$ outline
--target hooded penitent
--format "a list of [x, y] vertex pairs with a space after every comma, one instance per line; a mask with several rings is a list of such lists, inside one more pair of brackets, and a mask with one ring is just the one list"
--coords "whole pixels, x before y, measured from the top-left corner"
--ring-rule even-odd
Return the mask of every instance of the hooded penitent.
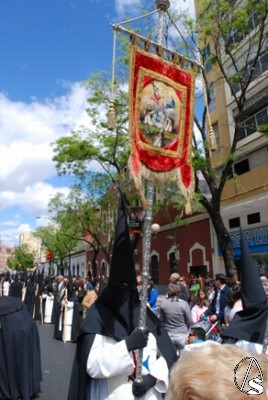
[[23, 285], [21, 281], [19, 279], [18, 273], [15, 273], [13, 281], [10, 286], [10, 293], [9, 291], [10, 296], [17, 297], [21, 299], [22, 295], [22, 291]]
[[0, 398], [13, 400], [22, 399], [28, 400], [41, 391], [40, 384], [42, 380], [41, 359], [38, 329], [29, 312], [26, 307], [19, 298], [8, 296], [0, 297]]
[[[115, 232], [115, 236], [109, 280], [103, 292], [95, 302], [88, 310], [77, 341], [77, 353], [74, 362], [69, 391], [68, 400], [84, 400], [89, 392], [89, 386], [91, 382], [91, 378], [86, 374], [86, 361], [96, 334], [107, 336], [117, 341], [123, 340], [138, 326], [139, 318], [140, 305], [138, 293], [136, 286], [136, 276], [131, 246], [129, 234], [128, 218], [123, 193], [119, 190], [119, 204], [117, 222]], [[166, 331], [161, 325], [160, 321], [149, 308], [147, 311], [147, 327], [151, 333], [155, 336], [159, 350], [166, 360], [168, 366], [171, 366], [176, 360], [176, 351]]]
[[263, 344], [267, 322], [268, 310], [268, 299], [266, 295], [257, 270], [244, 238], [242, 231], [240, 232], [241, 238], [241, 268], [240, 272], [241, 278], [241, 286], [243, 309], [242, 311], [236, 313], [230, 325], [225, 332], [225, 336], [256, 343]]

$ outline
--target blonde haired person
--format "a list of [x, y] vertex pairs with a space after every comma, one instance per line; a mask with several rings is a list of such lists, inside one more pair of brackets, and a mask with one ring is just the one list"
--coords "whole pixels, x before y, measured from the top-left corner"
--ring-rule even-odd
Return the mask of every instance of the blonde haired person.
[[[171, 370], [169, 386], [165, 400], [224, 400], [228, 399], [243, 400], [261, 400], [268, 399], [266, 394], [267, 384], [267, 370], [266, 361], [264, 357], [251, 354], [235, 345], [226, 344], [222, 345], [212, 342], [208, 342], [190, 352], [184, 352], [179, 360]], [[262, 375], [262, 381], [253, 390], [254, 384], [249, 386], [250, 380], [254, 378], [255, 382], [260, 373], [254, 360], [249, 370], [248, 368], [253, 357], [258, 363], [261, 369]], [[244, 388], [242, 384], [245, 376], [246, 378]], [[252, 390], [252, 395], [247, 391]], [[239, 363], [239, 368], [235, 368]], [[242, 393], [239, 387], [242, 388]]]

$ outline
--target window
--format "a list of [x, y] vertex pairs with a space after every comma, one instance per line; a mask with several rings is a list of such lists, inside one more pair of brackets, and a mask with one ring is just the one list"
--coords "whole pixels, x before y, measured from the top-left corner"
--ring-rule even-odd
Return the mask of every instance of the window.
[[231, 46], [233, 47], [238, 46], [241, 42], [251, 31], [257, 27], [260, 21], [260, 16], [256, 7], [252, 10], [251, 10], [249, 15], [248, 16], [248, 24], [246, 28], [245, 26], [245, 29], [238, 28], [231, 30], [227, 36], [225, 38], [227, 45], [227, 46]]
[[239, 128], [238, 129], [238, 141], [243, 139], [258, 131], [262, 131], [265, 126], [267, 126], [268, 120], [268, 106], [266, 106], [266, 107], [256, 113], [252, 115], [241, 123]]
[[247, 219], [248, 225], [249, 225], [261, 222], [260, 213], [258, 212], [256, 213], [255, 213], [247, 215]]
[[210, 82], [209, 85], [209, 94], [210, 98], [209, 107], [209, 111], [212, 112], [216, 109], [216, 102], [214, 86], [214, 82]]
[[220, 150], [221, 145], [220, 140], [219, 127], [217, 122], [216, 124], [215, 124], [212, 126], [214, 133], [217, 146], [216, 152], [219, 152]]
[[241, 175], [249, 171], [250, 170], [249, 165], [249, 161], [250, 160], [246, 159], [234, 164], [234, 173], [237, 175]]
[[229, 227], [230, 229], [235, 228], [241, 227], [240, 226], [240, 218], [238, 217], [234, 218], [233, 218], [229, 220]]
[[212, 70], [211, 59], [211, 53], [210, 46], [208, 43], [203, 52], [203, 59], [206, 73], [207, 73]]
[[[228, 75], [232, 82], [232, 87], [235, 93], [241, 90], [241, 85], [244, 81], [246, 83], [253, 67], [252, 62], [248, 61], [248, 55], [244, 54], [240, 56], [241, 63], [240, 61], [239, 73], [235, 72], [233, 67], [228, 68]], [[255, 64], [251, 80], [252, 81], [257, 78], [262, 74], [268, 69], [268, 51], [267, 51], [259, 57]], [[237, 61], [237, 67], [239, 64]]]
[[175, 272], [178, 272], [178, 268], [176, 259], [176, 255], [175, 252], [173, 252], [169, 254], [169, 258], [170, 274], [171, 274]]

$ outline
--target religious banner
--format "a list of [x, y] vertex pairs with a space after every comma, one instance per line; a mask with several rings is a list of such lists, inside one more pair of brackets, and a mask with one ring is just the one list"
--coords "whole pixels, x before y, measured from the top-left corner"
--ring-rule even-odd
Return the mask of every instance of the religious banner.
[[130, 65], [130, 84], [129, 95], [130, 111], [129, 122], [131, 154], [129, 164], [137, 189], [141, 195], [142, 202], [146, 207], [146, 200], [143, 192], [142, 177], [154, 182], [161, 182], [176, 181], [181, 192], [186, 199], [186, 213], [191, 213], [191, 201], [194, 191], [194, 173], [191, 160], [194, 111], [194, 99], [196, 66], [193, 62], [188, 70], [182, 68], [182, 63], [177, 62], [183, 60], [176, 54], [173, 61], [168, 61], [157, 55], [151, 54], [139, 48], [133, 43], [131, 50]]

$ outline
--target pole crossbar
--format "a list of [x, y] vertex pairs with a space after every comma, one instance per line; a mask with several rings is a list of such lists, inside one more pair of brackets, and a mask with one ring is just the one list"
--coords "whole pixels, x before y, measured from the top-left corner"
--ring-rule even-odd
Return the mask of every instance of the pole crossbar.
[[163, 46], [158, 42], [153, 41], [135, 32], [121, 26], [117, 24], [110, 24], [115, 31], [118, 31], [123, 33], [129, 35], [130, 39], [135, 38], [135, 37], [142, 41], [146, 49], [148, 45], [155, 47], [156, 51], [160, 48], [165, 52], [173, 59], [180, 61], [181, 60], [185, 63], [189, 63], [191, 67], [196, 66], [201, 69], [205, 68], [199, 63], [198, 62], [178, 53], [167, 48], [167, 47]]

